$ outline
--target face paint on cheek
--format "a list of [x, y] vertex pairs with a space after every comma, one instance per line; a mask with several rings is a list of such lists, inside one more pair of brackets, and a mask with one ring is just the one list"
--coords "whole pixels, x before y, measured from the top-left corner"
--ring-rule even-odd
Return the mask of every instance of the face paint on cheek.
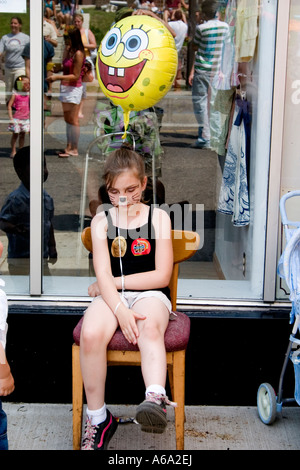
[[141, 198], [141, 194], [138, 192], [137, 192], [133, 194], [131, 198], [134, 203], [140, 202]]
[[117, 206], [119, 201], [119, 200], [117, 195], [111, 194], [108, 191], [108, 194], [110, 201], [113, 206]]

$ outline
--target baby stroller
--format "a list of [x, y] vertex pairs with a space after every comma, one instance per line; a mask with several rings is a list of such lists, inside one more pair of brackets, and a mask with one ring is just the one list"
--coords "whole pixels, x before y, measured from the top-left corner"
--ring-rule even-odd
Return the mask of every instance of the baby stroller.
[[[278, 396], [270, 384], [266, 383], [261, 384], [257, 393], [257, 405], [259, 417], [264, 424], [271, 424], [275, 421], [277, 413], [281, 412], [283, 403], [296, 402], [300, 405], [300, 342], [299, 338], [300, 322], [300, 222], [288, 220], [285, 207], [286, 200], [292, 197], [300, 196], [300, 190], [290, 192], [283, 196], [280, 201], [280, 212], [286, 240], [286, 246], [280, 258], [278, 266], [278, 275], [285, 280], [290, 293], [289, 297], [292, 303], [292, 307], [290, 315], [290, 322], [293, 326], [279, 381]], [[294, 366], [295, 378], [295, 389], [294, 398], [289, 398], [283, 399], [282, 392], [283, 380], [289, 360], [290, 358]]]

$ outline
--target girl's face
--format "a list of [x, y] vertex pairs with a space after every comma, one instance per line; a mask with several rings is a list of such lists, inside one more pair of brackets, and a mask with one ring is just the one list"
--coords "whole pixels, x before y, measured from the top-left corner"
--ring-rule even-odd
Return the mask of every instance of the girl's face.
[[30, 88], [30, 80], [28, 78], [24, 79], [26, 78], [22, 79], [22, 91], [25, 92], [29, 92]]
[[133, 170], [127, 170], [122, 173], [116, 177], [111, 186], [108, 190], [108, 194], [111, 202], [115, 207], [124, 206], [128, 206], [139, 203], [141, 199], [143, 190], [145, 190], [147, 182], [147, 177], [144, 177], [142, 181], [140, 179]]

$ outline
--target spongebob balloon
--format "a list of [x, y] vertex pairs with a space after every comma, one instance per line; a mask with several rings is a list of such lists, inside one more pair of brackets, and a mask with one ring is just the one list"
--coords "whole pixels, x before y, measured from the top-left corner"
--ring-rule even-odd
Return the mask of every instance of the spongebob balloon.
[[122, 107], [124, 114], [125, 136], [129, 121], [130, 111], [139, 111], [155, 105], [168, 92], [171, 87], [177, 71], [177, 52], [174, 39], [166, 27], [157, 19], [144, 15], [136, 15], [127, 17], [115, 23], [105, 36], [102, 41], [98, 51], [96, 67], [98, 80], [102, 91], [114, 104]]

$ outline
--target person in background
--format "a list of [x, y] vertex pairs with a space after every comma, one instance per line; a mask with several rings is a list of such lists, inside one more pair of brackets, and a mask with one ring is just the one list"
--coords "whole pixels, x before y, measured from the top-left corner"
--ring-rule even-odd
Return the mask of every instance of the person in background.
[[[83, 15], [80, 13], [75, 13], [74, 18], [74, 24], [75, 28], [79, 29], [84, 47], [85, 59], [87, 61], [91, 64], [93, 74], [95, 75], [95, 62], [97, 55], [97, 45], [95, 37], [92, 31], [83, 27], [84, 19]], [[83, 103], [86, 98], [86, 89], [87, 85], [84, 81], [83, 86], [83, 93], [78, 116], [80, 118], [84, 118], [83, 111]]]
[[[30, 147], [26, 146], [18, 150], [13, 160], [14, 168], [21, 182], [18, 188], [13, 191], [8, 195], [0, 212], [0, 229], [6, 233], [8, 240], [7, 260], [9, 271], [11, 275], [29, 275], [30, 239]], [[43, 244], [44, 274], [50, 275], [48, 263], [54, 264], [57, 260], [57, 256], [56, 245], [52, 221], [54, 216], [54, 203], [52, 198], [44, 189], [43, 194]], [[48, 172], [45, 157], [44, 159], [44, 183], [48, 177]]]
[[192, 87], [192, 97], [194, 113], [198, 123], [198, 138], [191, 146], [200, 149], [210, 147], [210, 104], [213, 103], [216, 92], [212, 85], [212, 81], [218, 69], [221, 60], [223, 43], [228, 33], [228, 24], [222, 21], [217, 18], [218, 2], [211, 0], [204, 0], [201, 9], [204, 22], [197, 25], [194, 40], [194, 48], [196, 51], [194, 63], [189, 76], [189, 83]]
[[22, 56], [24, 47], [30, 40], [29, 36], [21, 32], [22, 26], [22, 20], [18, 17], [12, 17], [10, 24], [11, 32], [3, 36], [0, 41], [0, 57], [5, 53], [5, 78], [6, 100], [7, 104], [9, 100], [16, 80], [20, 75], [25, 75], [25, 62]]
[[[7, 317], [8, 311], [7, 300], [5, 292], [0, 287], [0, 397], [9, 395], [14, 391], [15, 387], [14, 380], [9, 364], [7, 360], [5, 351], [7, 330], [8, 329], [7, 322]], [[0, 398], [0, 450], [8, 450], [7, 421], [7, 416], [2, 407], [2, 402]], [[3, 252], [3, 245], [0, 240], [0, 260]], [[0, 286], [5, 286], [4, 281], [0, 278]]]
[[49, 0], [51, 1], [45, 0], [44, 1], [44, 16], [48, 19], [54, 17], [55, 20], [57, 15], [56, 12], [56, 5], [55, 0]]
[[57, 14], [57, 20], [59, 24], [59, 28], [62, 29], [66, 26], [71, 25], [73, 22], [73, 18], [74, 14], [78, 7], [78, 1], [72, 0], [59, 0], [60, 7], [60, 11]]
[[178, 65], [177, 74], [174, 83], [174, 88], [180, 88], [179, 82], [177, 81], [181, 79], [181, 67], [180, 52], [182, 48], [185, 39], [186, 39], [188, 31], [188, 26], [186, 22], [185, 17], [181, 9], [177, 9], [174, 13], [174, 20], [170, 21], [169, 25], [176, 34], [175, 39], [175, 45], [177, 50], [178, 56]]
[[57, 155], [61, 158], [67, 158], [70, 156], [74, 157], [78, 156], [78, 145], [80, 133], [79, 120], [79, 110], [83, 92], [82, 77], [84, 73], [84, 60], [85, 62], [84, 48], [79, 30], [71, 26], [65, 33], [65, 42], [66, 46], [64, 51], [63, 60], [63, 74], [54, 74], [47, 78], [48, 84], [57, 81], [61, 81], [60, 94], [60, 100], [62, 103], [64, 117], [66, 124], [67, 144], [64, 150]]
[[[44, 39], [43, 44], [43, 54], [44, 62], [43, 66], [44, 80], [44, 111], [47, 111], [47, 99], [48, 99], [47, 95], [49, 88], [49, 84], [47, 80], [47, 65], [51, 60], [55, 54], [54, 48], [51, 43]], [[24, 59], [25, 63], [25, 72], [27, 77], [30, 77], [30, 42], [24, 48], [22, 55]]]
[[30, 132], [30, 81], [28, 77], [24, 75], [17, 78], [14, 86], [15, 92], [12, 94], [8, 104], [8, 111], [10, 122], [8, 129], [12, 133], [11, 144], [11, 158], [13, 158], [16, 153], [16, 143], [19, 138], [19, 148], [23, 148], [25, 141], [25, 134]]
[[[184, 9], [188, 10], [189, 6], [183, 1], [185, 0], [166, 0], [165, 4], [165, 8], [163, 14], [163, 18], [165, 22], [169, 21], [174, 20], [174, 12], [178, 9], [186, 8]], [[185, 15], [183, 12], [183, 15], [186, 21]]]

